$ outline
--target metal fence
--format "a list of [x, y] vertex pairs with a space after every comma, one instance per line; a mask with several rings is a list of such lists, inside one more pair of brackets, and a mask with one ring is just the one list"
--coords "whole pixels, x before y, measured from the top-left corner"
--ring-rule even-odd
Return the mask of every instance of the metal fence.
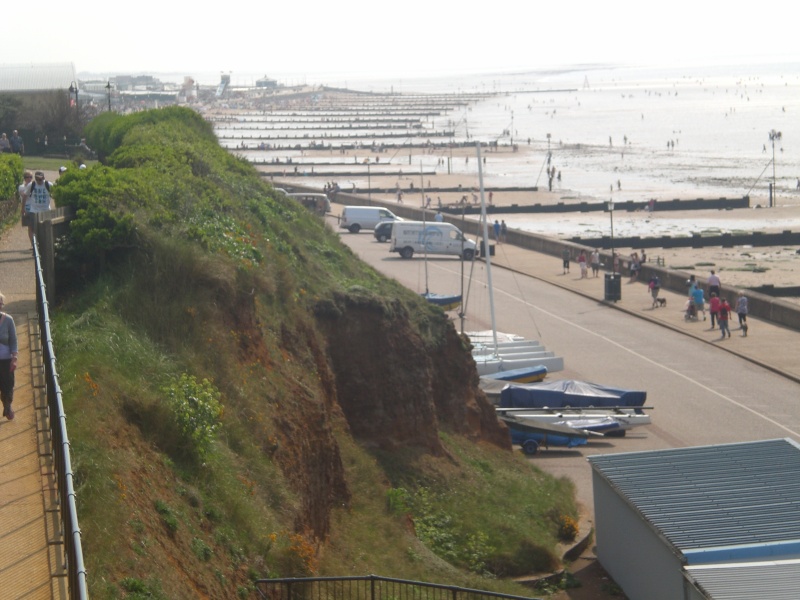
[[293, 578], [261, 580], [256, 581], [256, 588], [259, 598], [271, 600], [482, 600], [487, 599], [531, 600], [532, 598], [459, 587], [369, 575], [370, 576]]
[[52, 449], [58, 496], [61, 534], [64, 541], [64, 567], [67, 577], [70, 600], [84, 600], [88, 598], [87, 583], [82, 551], [81, 537], [78, 522], [69, 440], [67, 435], [66, 420], [56, 366], [56, 360], [52, 340], [49, 311], [41, 259], [38, 244], [34, 238], [34, 252], [36, 272], [36, 302], [41, 344], [48, 412], [52, 442]]

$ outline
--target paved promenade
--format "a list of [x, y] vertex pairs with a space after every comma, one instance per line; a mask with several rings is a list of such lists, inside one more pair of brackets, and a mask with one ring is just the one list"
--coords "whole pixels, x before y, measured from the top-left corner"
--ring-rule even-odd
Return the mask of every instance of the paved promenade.
[[[666, 308], [652, 308], [652, 300], [646, 281], [630, 282], [628, 277], [623, 275], [621, 281], [621, 300], [608, 304], [635, 317], [645, 319], [706, 342], [785, 376], [800, 383], [800, 332], [748, 316], [749, 330], [746, 338], [738, 328], [738, 316], [732, 313], [730, 320], [731, 337], [721, 340], [718, 327], [712, 331], [710, 319], [687, 322], [684, 318], [684, 306], [688, 296], [663, 289], [658, 296], [666, 298]], [[516, 271], [599, 301], [605, 301], [605, 272], [601, 271], [599, 277], [593, 278], [589, 269], [589, 279], [581, 279], [579, 265], [573, 262], [569, 274], [563, 274], [562, 258], [526, 250], [507, 244], [496, 244], [492, 264]]]
[[38, 345], [38, 328], [36, 319], [34, 262], [26, 229], [17, 225], [0, 237], [0, 290], [7, 298], [6, 311], [14, 317], [19, 341], [19, 357], [13, 406], [16, 414], [14, 421], [0, 420], [0, 595], [1, 599], [52, 600], [66, 598], [66, 579], [62, 575], [63, 560], [56, 522], [54, 481], [47, 437], [41, 433], [47, 427], [40, 352], [30, 350]]
[[[732, 313], [730, 321], [731, 337], [721, 340], [719, 329], [711, 329], [710, 319], [689, 322], [684, 319], [684, 306], [689, 296], [663, 289], [659, 295], [667, 300], [665, 308], [652, 308], [652, 301], [646, 281], [630, 282], [627, 275], [621, 275], [621, 301], [607, 303], [635, 317], [645, 319], [706, 342], [800, 383], [800, 332], [752, 317], [748, 317], [749, 329], [747, 337], [742, 336], [742, 331], [738, 329], [738, 316]], [[563, 274], [561, 257], [545, 254], [508, 244], [496, 244], [493, 239], [489, 244], [495, 244], [495, 256], [491, 257], [493, 265], [509, 269], [550, 283], [604, 303], [605, 293], [605, 271], [601, 271], [598, 278], [592, 277], [589, 268], [589, 279], [581, 279], [579, 265], [575, 262], [571, 263], [570, 274]], [[331, 213], [335, 216], [341, 215], [342, 204], [333, 203]], [[391, 198], [382, 197], [391, 210]]]

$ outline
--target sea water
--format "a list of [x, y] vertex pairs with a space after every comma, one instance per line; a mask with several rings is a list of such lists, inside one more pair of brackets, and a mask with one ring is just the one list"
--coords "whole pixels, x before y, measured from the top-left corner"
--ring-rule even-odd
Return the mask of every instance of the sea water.
[[[346, 82], [348, 88], [368, 91], [404, 93], [483, 93], [487, 96], [427, 124], [435, 130], [454, 130], [456, 141], [517, 143], [519, 152], [496, 161], [491, 152], [485, 152], [484, 181], [486, 188], [512, 186], [548, 188], [547, 167], [562, 175], [553, 185], [567, 199], [594, 201], [659, 200], [750, 196], [752, 205], [768, 206], [770, 184], [775, 183], [775, 205], [798, 204], [800, 193], [800, 64], [752, 64], [647, 68], [614, 66], [565, 68], [518, 73], [463, 75], [430, 79], [382, 81], [378, 79]], [[452, 161], [452, 172], [475, 179], [477, 169], [474, 161]], [[420, 153], [411, 159], [414, 167], [436, 167], [441, 156]], [[528, 229], [523, 218], [514, 219], [517, 226]], [[346, 182], [366, 187], [366, 179]], [[585, 217], [592, 227], [599, 215]], [[327, 81], [328, 85], [345, 86], [345, 82]], [[619, 227], [625, 227], [625, 216], [620, 214]]]

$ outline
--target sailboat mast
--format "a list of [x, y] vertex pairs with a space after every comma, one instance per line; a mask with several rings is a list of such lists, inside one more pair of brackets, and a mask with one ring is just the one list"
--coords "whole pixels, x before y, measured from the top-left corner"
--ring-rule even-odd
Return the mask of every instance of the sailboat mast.
[[428, 278], [427, 251], [428, 240], [427, 237], [426, 214], [427, 210], [425, 206], [424, 181], [422, 166], [422, 161], [420, 161], [420, 175], [421, 179], [420, 186], [422, 197], [423, 228], [424, 258], [425, 286], [425, 291], [426, 297], [429, 293]]
[[489, 293], [491, 323], [493, 338], [494, 348], [498, 348], [495, 314], [492, 277], [488, 230], [488, 223], [484, 190], [480, 144], [479, 140], [476, 144], [481, 206], [481, 218], [483, 226], [484, 256], [486, 262], [487, 274], [487, 281]]

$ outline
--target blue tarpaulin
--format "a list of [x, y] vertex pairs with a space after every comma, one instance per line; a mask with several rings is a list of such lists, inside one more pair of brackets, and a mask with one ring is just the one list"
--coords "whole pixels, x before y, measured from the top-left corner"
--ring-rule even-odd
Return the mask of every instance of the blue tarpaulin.
[[640, 407], [644, 405], [647, 395], [646, 391], [639, 391], [629, 390], [574, 380], [562, 380], [558, 381], [525, 384], [510, 384], [501, 391], [499, 408], [555, 408], [576, 407], [580, 408], [593, 407]]

